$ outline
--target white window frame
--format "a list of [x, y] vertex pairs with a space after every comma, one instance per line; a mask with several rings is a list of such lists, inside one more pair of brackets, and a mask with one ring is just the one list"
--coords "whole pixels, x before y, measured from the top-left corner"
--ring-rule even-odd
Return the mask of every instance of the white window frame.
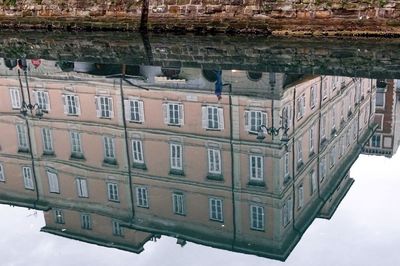
[[292, 220], [293, 215], [292, 211], [293, 209], [293, 201], [292, 197], [288, 197], [284, 202], [284, 203], [282, 207], [282, 224], [284, 227], [289, 224]]
[[263, 181], [264, 179], [264, 157], [260, 155], [249, 155], [249, 172], [250, 180], [253, 181]]
[[312, 125], [309, 130], [309, 150], [310, 154], [313, 154], [314, 152], [314, 125]]
[[42, 140], [43, 148], [43, 152], [46, 153], [50, 153], [48, 154], [54, 153], [54, 148], [53, 141], [52, 130], [49, 128], [42, 128], [41, 131]]
[[81, 224], [81, 228], [85, 230], [92, 230], [92, 219], [90, 214], [86, 213], [81, 213], [80, 216]]
[[224, 128], [224, 121], [223, 108], [215, 106], [202, 106], [202, 128], [212, 130], [223, 130]]
[[296, 141], [296, 150], [297, 160], [297, 164], [299, 165], [303, 163], [303, 159], [302, 144], [302, 139], [300, 139]]
[[166, 125], [179, 126], [183, 126], [184, 124], [184, 106], [182, 103], [176, 102], [169, 102], [163, 104], [163, 108], [164, 122]]
[[321, 130], [321, 138], [322, 140], [326, 139], [326, 114], [323, 114], [321, 117], [320, 132]]
[[300, 184], [297, 189], [297, 195], [298, 201], [297, 208], [300, 209], [304, 206], [304, 188], [303, 184]]
[[125, 117], [127, 121], [137, 123], [144, 123], [145, 121], [144, 108], [144, 102], [141, 100], [133, 98], [128, 98], [130, 99], [125, 100], [124, 104], [125, 110]]
[[317, 188], [317, 176], [316, 171], [312, 170], [310, 173], [310, 185], [311, 189], [310, 190], [310, 194], [312, 195], [316, 192]]
[[175, 143], [170, 143], [170, 165], [171, 169], [176, 170], [183, 170], [183, 147], [181, 144]]
[[34, 188], [33, 171], [31, 167], [29, 166], [23, 166], [22, 169], [22, 173], [24, 184], [25, 189], [32, 190], [36, 189]]
[[88, 184], [87, 179], [80, 177], [76, 177], [76, 186], [78, 197], [83, 198], [87, 198], [89, 197], [88, 188]]
[[0, 180], [1, 182], [5, 182], [5, 172], [4, 167], [2, 163], [0, 163]]
[[133, 162], [139, 164], [144, 164], [144, 159], [143, 143], [141, 140], [137, 139], [132, 139], [132, 154]]
[[245, 125], [245, 130], [250, 133], [258, 133], [259, 130], [261, 125], [268, 127], [268, 113], [260, 110], [245, 110], [245, 120], [244, 127]]
[[337, 106], [333, 105], [330, 107], [332, 108], [331, 111], [331, 124], [332, 122], [331, 127], [332, 130], [333, 132], [336, 128], [336, 107]]
[[10, 93], [11, 105], [12, 109], [20, 109], [22, 105], [21, 94], [20, 95], [20, 90], [16, 88], [10, 88]]
[[28, 140], [27, 133], [27, 129], [25, 125], [21, 124], [17, 124], [16, 126], [18, 143], [18, 148], [22, 150], [29, 150]]
[[221, 159], [221, 153], [220, 149], [212, 148], [208, 148], [208, 153], [207, 151], [208, 157], [208, 171], [211, 175], [212, 174], [218, 175], [222, 173], [221, 166], [222, 166]]
[[109, 119], [114, 117], [113, 98], [110, 96], [95, 96], [96, 112], [97, 117], [100, 118], [104, 118]]
[[35, 102], [39, 107], [41, 109], [48, 112], [50, 111], [50, 100], [48, 91], [42, 90], [34, 90], [33, 92], [35, 100]]
[[209, 197], [209, 219], [214, 221], [223, 222], [224, 219], [223, 214], [223, 200], [218, 198], [211, 197], [210, 199]]
[[324, 156], [322, 157], [321, 158], [319, 164], [319, 170], [320, 178], [320, 182], [322, 182], [325, 178], [327, 174], [326, 159], [326, 157]]
[[115, 154], [115, 144], [114, 137], [108, 136], [103, 136], [103, 146], [104, 158], [110, 160], [114, 160], [116, 159]]
[[112, 222], [112, 234], [115, 236], [123, 237], [124, 233], [123, 235], [123, 227], [122, 227], [120, 222], [116, 220], [113, 219]]
[[179, 215], [185, 215], [185, 209], [184, 194], [179, 192], [174, 192], [172, 195], [173, 213]]
[[148, 189], [145, 187], [137, 187], [135, 188], [136, 196], [136, 204], [138, 207], [145, 208], [149, 208], [149, 202], [148, 193]]
[[296, 102], [297, 110], [297, 118], [298, 120], [302, 118], [304, 116], [305, 112], [305, 96], [304, 94], [302, 95], [298, 98], [297, 98]]
[[55, 223], [60, 224], [65, 224], [64, 214], [63, 210], [59, 209], [54, 209], [54, 213]]
[[253, 230], [264, 231], [265, 229], [265, 211], [263, 206], [258, 205], [254, 204], [250, 204], [250, 228]]
[[48, 170], [47, 169], [47, 174], [49, 186], [49, 192], [52, 193], [60, 193], [59, 182], [58, 175], [54, 171]]
[[315, 107], [316, 103], [316, 98], [317, 100], [316, 94], [316, 90], [315, 85], [312, 85], [310, 89], [310, 108], [313, 109]]
[[287, 177], [290, 175], [289, 164], [289, 152], [286, 152], [284, 156], [284, 176]]
[[119, 192], [118, 183], [114, 182], [107, 182], [107, 193], [108, 199], [109, 201], [118, 202], [120, 201]]
[[285, 122], [288, 129], [289, 128], [291, 127], [292, 119], [292, 107], [289, 103], [288, 105], [285, 105], [282, 110], [282, 125], [285, 126]]
[[70, 131], [70, 138], [71, 152], [72, 154], [83, 155], [83, 150], [82, 146], [81, 135], [79, 132], [75, 131]]
[[66, 95], [62, 95], [63, 99], [64, 109], [64, 114], [71, 116], [78, 116], [81, 114], [79, 97], [78, 95], [70, 94], [64, 94]]

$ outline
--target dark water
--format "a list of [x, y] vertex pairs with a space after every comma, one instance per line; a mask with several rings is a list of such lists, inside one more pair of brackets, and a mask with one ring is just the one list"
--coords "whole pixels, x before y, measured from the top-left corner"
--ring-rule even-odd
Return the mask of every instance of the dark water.
[[398, 180], [398, 87], [398, 42], [394, 40], [326, 40], [239, 38], [201, 36], [77, 35], [30, 33], [17, 35], [4, 32], [0, 45], [0, 129], [0, 201], [4, 219], [0, 222], [2, 230], [3, 260], [3, 265], [51, 265], [55, 261], [62, 265], [86, 264], [91, 265], [200, 265], [221, 264], [248, 265], [275, 264], [304, 265], [397, 265], [400, 259], [394, 248], [400, 241], [396, 208]]

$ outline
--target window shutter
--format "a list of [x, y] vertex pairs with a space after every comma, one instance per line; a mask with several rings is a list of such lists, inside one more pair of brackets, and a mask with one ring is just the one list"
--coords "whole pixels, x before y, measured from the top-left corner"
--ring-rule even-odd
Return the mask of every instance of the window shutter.
[[131, 121], [132, 117], [131, 119], [131, 101], [129, 100], [124, 100], [124, 106], [125, 118], [127, 121]]
[[168, 106], [168, 104], [167, 103], [163, 103], [162, 107], [163, 111], [164, 123], [167, 124], [169, 123]]
[[110, 117], [113, 118], [114, 116], [113, 102], [112, 97], [108, 97], [110, 98], [107, 98], [109, 104], [110, 110]]
[[262, 117], [262, 124], [266, 126], [267, 127], [268, 127], [267, 114], [266, 112], [263, 112], [261, 113]]
[[96, 115], [97, 117], [101, 117], [101, 110], [100, 103], [101, 105], [100, 101], [100, 97], [99, 96], [95, 96], [95, 101], [96, 111]]
[[184, 125], [184, 108], [183, 104], [179, 104], [179, 123], [180, 125]]
[[80, 183], [81, 183], [82, 192], [82, 196], [84, 197], [88, 197], [88, 196], [87, 180], [86, 179], [82, 179]]
[[138, 101], [139, 107], [139, 116], [140, 122], [144, 123], [145, 121], [144, 106], [144, 102], [142, 101]]
[[21, 103], [20, 92], [16, 89], [10, 89], [10, 93], [12, 108], [19, 108], [21, 107]]
[[39, 104], [38, 93], [35, 89], [33, 92], [33, 96], [35, 103], [35, 104]]
[[218, 117], [219, 129], [223, 130], [224, 128], [224, 121], [223, 108], [218, 108]]
[[203, 128], [207, 129], [208, 127], [208, 110], [207, 106], [202, 106], [202, 128]]
[[81, 115], [80, 102], [79, 97], [80, 96], [76, 95], [74, 97], [76, 105], [77, 113], [77, 115]]
[[63, 106], [64, 110], [64, 114], [68, 114], [69, 113], [68, 110], [68, 104], [67, 95], [62, 95]]
[[50, 101], [49, 94], [46, 90], [45, 92], [43, 92], [45, 100], [46, 106], [47, 104], [47, 109], [45, 110], [50, 111], [51, 107], [50, 106]]
[[245, 112], [244, 116], [245, 114], [244, 120], [245, 118], [245, 129], [246, 131], [250, 131], [250, 120], [249, 122], [250, 118], [249, 120], [250, 116], [250, 111], [245, 111]]

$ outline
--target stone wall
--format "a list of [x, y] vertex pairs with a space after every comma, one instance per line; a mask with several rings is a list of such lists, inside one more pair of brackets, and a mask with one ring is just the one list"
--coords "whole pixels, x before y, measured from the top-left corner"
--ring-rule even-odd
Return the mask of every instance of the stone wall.
[[[170, 30], [175, 31], [200, 31], [257, 32], [279, 34], [349, 35], [360, 34], [400, 34], [400, 0], [149, 0], [149, 28], [158, 31]], [[3, 27], [20, 27], [82, 29], [107, 29], [136, 30], [139, 25], [142, 8], [143, 0], [111, 0], [107, 1], [93, 0], [0, 0], [0, 22]]]

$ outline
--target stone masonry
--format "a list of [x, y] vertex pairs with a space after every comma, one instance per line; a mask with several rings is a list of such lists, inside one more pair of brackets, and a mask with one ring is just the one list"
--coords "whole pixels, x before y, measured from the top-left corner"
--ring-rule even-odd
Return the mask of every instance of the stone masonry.
[[[161, 31], [230, 32], [249, 32], [270, 33], [278, 35], [367, 35], [400, 35], [400, 0], [149, 0], [149, 11], [148, 26], [150, 30]], [[142, 10], [143, 0], [111, 0], [106, 1], [94, 0], [0, 0], [0, 26], [12, 28], [55, 28], [85, 30], [138, 30]]]

